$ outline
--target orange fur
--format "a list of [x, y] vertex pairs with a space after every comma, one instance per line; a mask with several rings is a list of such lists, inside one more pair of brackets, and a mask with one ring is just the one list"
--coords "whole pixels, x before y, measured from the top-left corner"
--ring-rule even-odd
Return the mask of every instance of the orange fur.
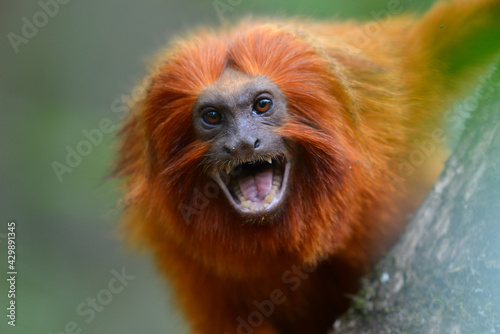
[[[242, 319], [248, 322], [248, 316], [257, 310], [254, 301], [270, 300], [275, 289], [282, 291], [285, 301], [275, 305], [272, 314], [263, 318], [263, 323], [252, 327], [253, 333], [324, 333], [347, 305], [345, 294], [354, 292], [359, 278], [387, 248], [404, 227], [404, 215], [414, 208], [430, 185], [419, 185], [420, 173], [402, 178], [398, 167], [400, 159], [415, 149], [414, 141], [426, 138], [438, 126], [444, 106], [500, 49], [500, 0], [455, 1], [438, 4], [420, 20], [403, 16], [382, 23], [378, 32], [370, 37], [361, 23], [267, 22], [245, 21], [231, 31], [212, 32], [201, 31], [161, 53], [156, 67], [150, 75], [148, 93], [136, 106], [121, 134], [123, 138], [117, 175], [126, 176], [126, 225], [133, 235], [151, 248], [162, 270], [174, 286], [178, 302], [197, 333], [237, 333]], [[275, 83], [287, 97], [289, 117], [278, 131], [286, 139], [299, 163], [293, 173], [285, 210], [272, 217], [263, 217], [261, 222], [247, 222], [233, 211], [220, 191], [204, 170], [208, 145], [197, 140], [191, 122], [191, 110], [201, 90], [215, 82], [228, 63], [249, 76], [265, 76]]]

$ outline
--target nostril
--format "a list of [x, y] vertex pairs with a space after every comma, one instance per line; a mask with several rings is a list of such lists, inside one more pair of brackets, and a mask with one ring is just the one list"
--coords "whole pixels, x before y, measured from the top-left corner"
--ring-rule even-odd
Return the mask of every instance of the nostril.
[[261, 144], [260, 140], [257, 139], [254, 144], [254, 148], [257, 149], [260, 145]]

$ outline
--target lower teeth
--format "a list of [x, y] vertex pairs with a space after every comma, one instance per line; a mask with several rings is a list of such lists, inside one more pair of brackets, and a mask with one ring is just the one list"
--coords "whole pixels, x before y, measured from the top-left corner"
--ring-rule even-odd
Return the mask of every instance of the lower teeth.
[[243, 194], [237, 180], [233, 180], [232, 185], [234, 192], [240, 201], [242, 207], [246, 208], [253, 211], [258, 211], [266, 209], [271, 203], [275, 197], [279, 189], [281, 182], [281, 171], [278, 169], [274, 169], [274, 176], [272, 181], [272, 185], [271, 189], [269, 193], [264, 199], [263, 203], [255, 203], [250, 200], [246, 199]]

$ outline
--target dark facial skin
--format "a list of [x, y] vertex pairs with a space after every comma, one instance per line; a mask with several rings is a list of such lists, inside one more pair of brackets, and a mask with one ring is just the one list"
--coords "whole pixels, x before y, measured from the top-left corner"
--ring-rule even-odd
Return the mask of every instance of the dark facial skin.
[[[282, 123], [287, 113], [285, 98], [277, 86], [265, 77], [252, 77], [228, 67], [214, 84], [206, 88], [201, 92], [193, 109], [193, 124], [197, 135], [200, 140], [211, 143], [210, 156], [219, 161], [230, 160], [234, 158], [244, 161], [274, 156], [284, 152], [283, 140], [275, 131]], [[208, 113], [207, 117], [208, 123], [203, 116]], [[269, 100], [271, 105], [266, 112], [268, 106]], [[257, 104], [261, 101], [262, 108]]]
[[[279, 88], [268, 78], [260, 76], [253, 77], [228, 67], [215, 82], [200, 93], [194, 106], [192, 116], [194, 129], [199, 140], [209, 143], [210, 148], [207, 154], [212, 171], [212, 176], [223, 190], [236, 211], [248, 215], [263, 215], [281, 206], [290, 164], [288, 162], [287, 152], [283, 138], [277, 132], [287, 116], [287, 106], [285, 97]], [[273, 172], [272, 180], [280, 184], [275, 196], [268, 196], [268, 203], [262, 203], [263, 199], [257, 200], [250, 205], [243, 205], [246, 199], [235, 195], [235, 187], [230, 186], [244, 175], [256, 176], [263, 171], [271, 168]]]

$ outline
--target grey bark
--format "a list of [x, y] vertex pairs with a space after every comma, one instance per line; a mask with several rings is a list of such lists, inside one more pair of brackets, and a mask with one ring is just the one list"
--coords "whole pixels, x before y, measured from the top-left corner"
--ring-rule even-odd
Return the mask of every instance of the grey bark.
[[477, 106], [466, 123], [465, 129], [440, 178], [429, 195], [415, 215], [407, 229], [391, 252], [379, 264], [371, 276], [364, 280], [361, 292], [353, 298], [353, 304], [348, 313], [334, 324], [335, 333], [348, 334], [381, 333], [467, 333], [500, 333], [500, 70], [496, 69], [481, 90], [474, 91], [464, 102], [470, 106]]

